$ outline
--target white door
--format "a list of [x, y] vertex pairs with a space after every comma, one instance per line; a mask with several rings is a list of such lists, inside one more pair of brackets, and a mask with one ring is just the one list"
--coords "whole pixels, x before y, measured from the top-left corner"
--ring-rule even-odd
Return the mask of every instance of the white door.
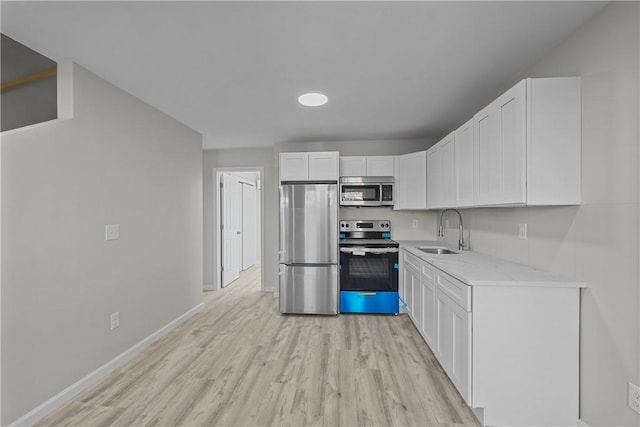
[[256, 187], [253, 185], [245, 183], [241, 184], [242, 190], [242, 270], [245, 270], [255, 264], [256, 260], [257, 230], [257, 216]]
[[221, 212], [222, 240], [222, 287], [226, 286], [238, 278], [241, 265], [241, 235], [242, 217], [241, 212], [242, 208], [241, 189], [241, 185], [237, 177], [226, 173], [222, 175], [221, 201], [222, 200]]

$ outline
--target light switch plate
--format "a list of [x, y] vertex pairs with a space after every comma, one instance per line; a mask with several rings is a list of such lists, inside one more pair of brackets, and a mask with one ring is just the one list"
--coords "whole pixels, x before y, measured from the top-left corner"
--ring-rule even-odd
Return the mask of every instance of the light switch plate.
[[519, 224], [518, 235], [519, 238], [522, 239], [527, 239], [527, 224], [525, 223], [523, 224]]
[[112, 240], [119, 239], [119, 234], [120, 230], [119, 228], [119, 224], [107, 224], [105, 227], [105, 240]]
[[120, 323], [119, 320], [119, 312], [115, 312], [110, 315], [110, 326], [111, 330], [118, 328]]

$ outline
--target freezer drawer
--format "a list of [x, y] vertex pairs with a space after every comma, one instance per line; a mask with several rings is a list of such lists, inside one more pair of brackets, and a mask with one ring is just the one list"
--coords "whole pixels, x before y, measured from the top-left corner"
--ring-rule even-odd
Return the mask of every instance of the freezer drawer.
[[280, 268], [279, 301], [280, 313], [315, 314], [334, 315], [338, 314], [338, 280], [337, 265], [311, 266], [292, 266], [281, 264]]

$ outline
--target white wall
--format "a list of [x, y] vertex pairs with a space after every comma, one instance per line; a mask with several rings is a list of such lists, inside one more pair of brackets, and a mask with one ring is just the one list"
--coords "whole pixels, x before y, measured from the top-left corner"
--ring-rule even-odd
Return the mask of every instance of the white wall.
[[[2, 135], [2, 348], [2, 425], [10, 423], [200, 303], [202, 298], [202, 136], [75, 64], [72, 68], [74, 118]], [[120, 223], [120, 240], [104, 241], [104, 225]], [[109, 315], [117, 310], [120, 314], [120, 327], [112, 332], [109, 327]]]
[[[617, 2], [610, 5], [556, 48], [513, 81], [505, 85], [505, 89], [521, 77], [582, 76], [582, 205], [578, 207], [491, 209], [464, 210], [465, 223], [470, 226], [472, 249], [588, 282], [581, 299], [580, 378], [581, 419], [591, 426], [640, 426], [640, 416], [627, 407], [627, 382], [640, 383], [640, 292], [638, 264], [639, 256], [639, 160], [639, 4], [635, 2]], [[528, 240], [520, 240], [517, 236], [519, 223], [528, 223]], [[454, 245], [456, 233], [448, 230], [448, 241]]]

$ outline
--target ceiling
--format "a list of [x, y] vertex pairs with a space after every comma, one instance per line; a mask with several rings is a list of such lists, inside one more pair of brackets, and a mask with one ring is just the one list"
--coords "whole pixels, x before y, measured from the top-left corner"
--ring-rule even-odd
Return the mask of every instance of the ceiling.
[[[217, 1], [107, 2], [1, 1], [2, 32], [56, 61], [72, 60], [205, 135], [203, 148], [260, 147], [282, 142], [393, 139], [440, 137], [466, 120], [525, 69], [541, 57], [602, 8], [604, 3], [588, 1], [550, 2], [500, 2], [297, 1], [273, 2]], [[321, 91], [329, 97], [327, 105], [315, 108], [298, 105], [297, 96], [308, 91]]]

